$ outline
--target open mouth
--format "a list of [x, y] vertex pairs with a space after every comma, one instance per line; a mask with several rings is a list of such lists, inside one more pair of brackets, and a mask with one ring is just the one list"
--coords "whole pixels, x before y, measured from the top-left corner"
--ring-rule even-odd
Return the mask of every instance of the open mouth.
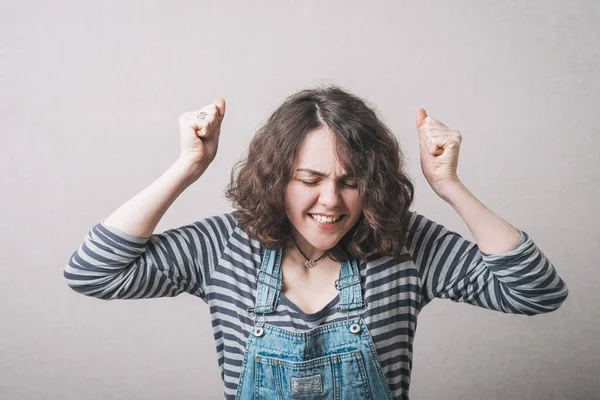
[[345, 218], [345, 214], [337, 216], [338, 217], [326, 217], [315, 214], [309, 214], [311, 213], [307, 214], [314, 220], [320, 224], [323, 225], [328, 226], [332, 226], [336, 224]]

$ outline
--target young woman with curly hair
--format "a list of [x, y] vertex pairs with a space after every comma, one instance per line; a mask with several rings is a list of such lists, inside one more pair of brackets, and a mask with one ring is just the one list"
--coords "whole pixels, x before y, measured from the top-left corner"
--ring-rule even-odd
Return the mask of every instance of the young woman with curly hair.
[[462, 135], [418, 109], [416, 116], [422, 171], [433, 190], [456, 209], [473, 234], [476, 244], [410, 209], [415, 189], [404, 170], [404, 158], [397, 139], [365, 101], [337, 86], [303, 90], [288, 97], [254, 136], [246, 157], [234, 167], [226, 195], [236, 209], [158, 234], [152, 233], [162, 216], [175, 199], [204, 173], [216, 155], [226, 103], [222, 98], [200, 110], [181, 115], [181, 158], [158, 180], [92, 228], [63, 271], [67, 283], [77, 292], [104, 300], [173, 297], [185, 292], [199, 297], [209, 304], [225, 399], [277, 399], [295, 396], [325, 399], [408, 399], [414, 335], [420, 310], [434, 298], [445, 298], [506, 313], [533, 315], [555, 310], [567, 299], [568, 287], [528, 234], [510, 225], [481, 204], [457, 178], [457, 164]]

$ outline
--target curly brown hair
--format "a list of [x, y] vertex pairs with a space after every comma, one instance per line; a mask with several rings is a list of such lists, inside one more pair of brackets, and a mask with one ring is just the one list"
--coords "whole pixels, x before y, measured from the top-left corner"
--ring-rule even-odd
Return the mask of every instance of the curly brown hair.
[[334, 133], [336, 156], [347, 172], [353, 175], [363, 200], [363, 212], [358, 221], [329, 252], [331, 258], [338, 261], [353, 258], [361, 258], [373, 255], [386, 256], [398, 258], [406, 241], [409, 208], [414, 198], [414, 187], [405, 170], [405, 160], [398, 141], [391, 131], [362, 99], [337, 85], [329, 85], [300, 91], [286, 98], [282, 105], [276, 109], [252, 139], [246, 156], [235, 164], [231, 173], [231, 180], [225, 194], [236, 210], [232, 212], [240, 227], [267, 249], [280, 249], [291, 239], [291, 224], [286, 214], [284, 201], [286, 187], [293, 174], [300, 148], [308, 134], [321, 127], [327, 127]]

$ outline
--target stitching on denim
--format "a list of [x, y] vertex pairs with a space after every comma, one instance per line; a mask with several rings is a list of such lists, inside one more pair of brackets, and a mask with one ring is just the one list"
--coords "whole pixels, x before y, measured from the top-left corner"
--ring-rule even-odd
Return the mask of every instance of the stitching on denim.
[[357, 322], [360, 318], [353, 318], [349, 320], [345, 320], [322, 325], [304, 332], [293, 332], [283, 328], [269, 324], [265, 324], [264, 327], [267, 331], [267, 332], [271, 332], [286, 338], [304, 340], [306, 336], [311, 335], [317, 336], [331, 331], [338, 330], [342, 327], [349, 327], [352, 323]]
[[259, 398], [259, 388], [262, 386], [260, 380], [261, 375], [260, 372], [259, 364], [258, 362], [259, 356], [256, 356], [256, 361], [254, 364], [254, 373], [255, 377], [254, 386], [254, 398], [257, 399]]
[[361, 352], [360, 355], [357, 359], [358, 368], [362, 377], [363, 385], [363, 387], [368, 397], [368, 399], [372, 399], [371, 393], [371, 389], [369, 384], [369, 380], [366, 373], [366, 367], [364, 363], [364, 360]]
[[[284, 360], [274, 357], [265, 357], [257, 354], [256, 359], [257, 363], [272, 365], [278, 365], [295, 371], [299, 371], [327, 365], [333, 364], [332, 355], [328, 355], [305, 361], [296, 362]], [[345, 353], [336, 353], [335, 356], [340, 360], [350, 358], [355, 358], [361, 357], [361, 350], [353, 350]]]
[[[274, 312], [282, 285], [280, 264], [281, 260], [281, 250], [271, 250], [263, 253], [263, 258], [260, 271], [257, 275], [257, 284], [258, 288], [257, 293], [257, 297], [255, 303], [255, 309], [258, 309], [260, 313], [264, 314]], [[272, 261], [273, 253], [275, 258]], [[271, 283], [275, 279], [275, 284]], [[266, 274], [267, 278], [263, 279]]]
[[280, 398], [284, 398], [284, 393], [283, 384], [281, 376], [281, 368], [278, 367], [280, 366], [276, 366], [275, 371], [275, 375], [277, 392]]
[[371, 351], [371, 358], [372, 358], [380, 378], [384, 384], [385, 390], [388, 395], [389, 399], [393, 398], [391, 391], [391, 389], [388, 384], [384, 374], [383, 370], [379, 361], [378, 355], [370, 334], [368, 328], [365, 323], [361, 319], [361, 323], [362, 329], [367, 333], [366, 337], [366, 341]]

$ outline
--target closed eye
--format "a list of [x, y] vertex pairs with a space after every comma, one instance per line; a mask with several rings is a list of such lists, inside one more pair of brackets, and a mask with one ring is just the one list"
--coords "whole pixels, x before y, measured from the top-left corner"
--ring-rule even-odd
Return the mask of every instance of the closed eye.
[[[320, 182], [318, 181], [300, 181], [303, 183], [308, 186], [314, 186], [318, 184]], [[355, 189], [359, 187], [357, 186], [359, 185], [353, 184], [344, 183], [343, 185], [349, 188]]]
[[301, 181], [303, 183], [308, 186], [313, 186], [319, 183], [317, 182]]

